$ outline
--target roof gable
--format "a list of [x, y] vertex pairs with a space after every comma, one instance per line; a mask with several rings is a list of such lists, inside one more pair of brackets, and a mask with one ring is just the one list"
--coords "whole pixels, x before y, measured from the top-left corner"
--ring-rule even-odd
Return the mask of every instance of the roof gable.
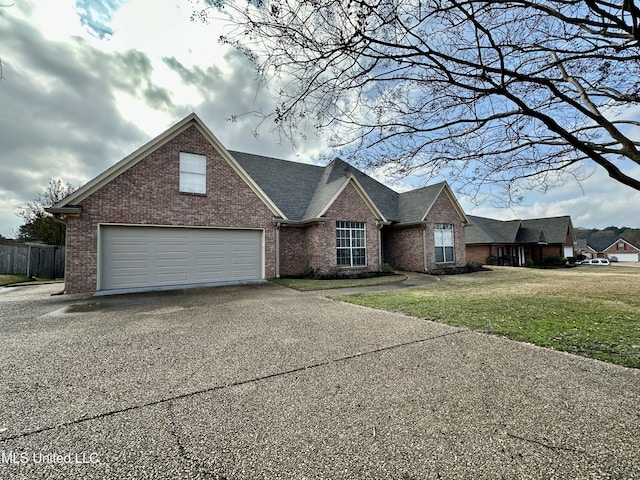
[[247, 184], [274, 214], [284, 216], [279, 208], [232, 156], [194, 112], [185, 118], [132, 153], [84, 185], [48, 210], [52, 213], [66, 213], [77, 209], [77, 204], [144, 159], [149, 155], [194, 125], [214, 147], [223, 158]]
[[361, 189], [365, 192], [370, 201], [374, 202], [377, 210], [381, 213], [383, 217], [390, 221], [396, 219], [398, 207], [398, 193], [373, 178], [365, 173], [336, 157], [326, 168], [328, 172], [327, 180], [330, 181], [340, 177], [351, 177], [355, 179]]
[[349, 183], [353, 183], [359, 193], [377, 218], [386, 221], [387, 214], [395, 212], [395, 198], [398, 194], [357, 169], [339, 159], [335, 159], [326, 166], [321, 166], [232, 151], [232, 155], [276, 203], [291, 221], [307, 221], [322, 216]]
[[606, 237], [593, 237], [587, 240], [587, 244], [590, 248], [599, 253], [604, 252], [618, 243], [622, 242], [630, 246], [634, 250], [640, 252], [640, 247], [635, 245], [631, 242], [630, 242], [619, 236], [612, 242], [611, 239], [611, 235]]
[[553, 217], [523, 220], [521, 221], [525, 227], [536, 228], [541, 228], [544, 230], [548, 243], [558, 243], [565, 244], [567, 236], [571, 237], [573, 242], [575, 242], [575, 237], [570, 216], [561, 216], [559, 217]]
[[425, 221], [434, 204], [441, 195], [445, 195], [452, 204], [463, 223], [469, 223], [469, 220], [446, 182], [443, 182], [399, 194], [398, 207], [398, 219], [400, 223], [412, 223]]

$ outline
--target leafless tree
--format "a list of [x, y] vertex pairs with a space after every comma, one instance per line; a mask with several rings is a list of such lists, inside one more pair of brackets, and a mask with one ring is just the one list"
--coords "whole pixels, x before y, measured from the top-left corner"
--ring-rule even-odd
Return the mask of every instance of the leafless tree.
[[54, 219], [52, 215], [46, 212], [45, 209], [54, 205], [70, 194], [74, 192], [76, 188], [72, 184], [64, 183], [60, 180], [50, 179], [47, 189], [43, 193], [39, 194], [31, 201], [26, 203], [18, 208], [16, 214], [24, 220], [25, 224], [20, 227], [20, 231], [23, 236], [28, 236], [36, 238], [47, 244], [58, 245], [65, 245], [66, 226], [62, 223]]
[[640, 100], [640, 8], [635, 0], [490, 0], [252, 0], [244, 4], [221, 0], [218, 4], [193, 14], [203, 20], [222, 14], [231, 18], [230, 27], [219, 40], [243, 50], [257, 64], [258, 72], [278, 102], [273, 112], [263, 112], [263, 120], [271, 119], [293, 139], [306, 124], [331, 134], [331, 145], [363, 167], [389, 166], [400, 174], [448, 174], [476, 189], [493, 185], [506, 186], [511, 199], [524, 189], [546, 188], [568, 179], [581, 179], [601, 166], [613, 179], [640, 191], [640, 179], [628, 172], [640, 165], [638, 107]]

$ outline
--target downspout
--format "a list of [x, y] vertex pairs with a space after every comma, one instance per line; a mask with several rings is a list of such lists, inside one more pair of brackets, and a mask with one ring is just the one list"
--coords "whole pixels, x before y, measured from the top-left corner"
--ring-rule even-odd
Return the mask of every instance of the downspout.
[[276, 221], [276, 225], [275, 248], [275, 274], [276, 278], [280, 278], [280, 231], [281, 223]]
[[427, 268], [428, 257], [427, 252], [427, 237], [426, 239], [427, 231], [427, 225], [424, 225], [423, 228], [423, 271], [428, 271]]
[[383, 256], [382, 231], [383, 225], [379, 224], [377, 225], [378, 229], [378, 242], [379, 250], [378, 254], [379, 256], [378, 269], [380, 269], [383, 263]]

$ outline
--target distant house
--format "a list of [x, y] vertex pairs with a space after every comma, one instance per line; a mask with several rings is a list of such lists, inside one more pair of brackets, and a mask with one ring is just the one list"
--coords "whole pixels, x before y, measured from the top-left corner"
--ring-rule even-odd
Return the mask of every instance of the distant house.
[[543, 258], [552, 256], [563, 257], [573, 257], [576, 240], [570, 216], [542, 218], [524, 220], [520, 219], [507, 221], [468, 215], [470, 222], [465, 231], [467, 261], [488, 264], [523, 266], [530, 260], [535, 264], [541, 264]]
[[605, 237], [593, 237], [587, 240], [584, 250], [585, 257], [594, 258], [607, 258], [616, 257], [617, 261], [622, 262], [638, 262], [640, 259], [640, 245], [636, 245], [620, 237], [615, 238], [611, 236]]
[[102, 291], [107, 292], [162, 289], [188, 285], [206, 285], [255, 281], [271, 277], [298, 275], [310, 270], [354, 272], [378, 270], [383, 262], [416, 271], [430, 271], [441, 266], [466, 266], [464, 231], [468, 220], [448, 185], [444, 182], [400, 194], [338, 158], [323, 167], [227, 150], [195, 114], [191, 114], [125, 158], [48, 210], [67, 223], [67, 254], [65, 288], [66, 293]]

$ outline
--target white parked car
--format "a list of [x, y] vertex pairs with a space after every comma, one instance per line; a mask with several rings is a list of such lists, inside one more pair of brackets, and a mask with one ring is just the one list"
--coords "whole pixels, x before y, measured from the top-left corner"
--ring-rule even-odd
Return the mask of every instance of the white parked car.
[[580, 265], [610, 265], [610, 263], [608, 259], [601, 258], [598, 258], [594, 259], [587, 259], [580, 262]]

